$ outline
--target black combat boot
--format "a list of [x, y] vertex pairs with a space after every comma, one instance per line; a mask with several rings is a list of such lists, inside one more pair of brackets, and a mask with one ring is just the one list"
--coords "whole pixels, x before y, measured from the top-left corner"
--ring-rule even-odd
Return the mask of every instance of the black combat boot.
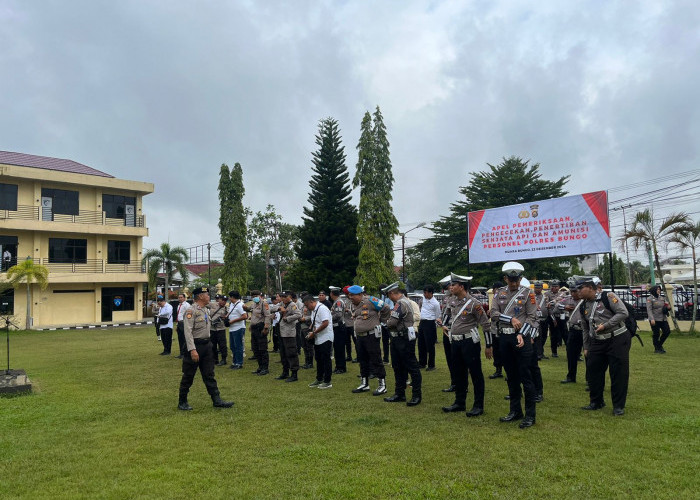
[[178, 406], [178, 409], [181, 410], [186, 411], [193, 410], [193, 409], [188, 403], [187, 399], [180, 399]]
[[292, 371], [292, 373], [290, 377], [285, 380], [285, 382], [294, 382], [298, 381], [297, 372], [298, 371]]
[[287, 371], [283, 371], [281, 375], [275, 378], [277, 380], [285, 380], [289, 378], [289, 374]]
[[233, 402], [225, 401], [221, 399], [220, 394], [216, 393], [213, 397], [212, 395], [213, 406], [215, 407], [222, 408], [229, 408], [233, 406], [234, 404]]

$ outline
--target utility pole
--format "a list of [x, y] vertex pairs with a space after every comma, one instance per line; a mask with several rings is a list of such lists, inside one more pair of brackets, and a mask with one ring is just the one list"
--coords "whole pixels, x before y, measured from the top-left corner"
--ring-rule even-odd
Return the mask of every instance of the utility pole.
[[421, 223], [405, 232], [399, 233], [402, 239], [402, 281], [405, 286], [406, 282], [405, 258], [405, 237], [407, 233], [414, 230], [425, 226], [425, 222], [421, 222]]
[[[627, 266], [628, 272], [629, 286], [633, 285], [631, 267], [629, 256], [629, 251], [627, 241], [625, 238], [624, 242], [624, 246], [626, 254]], [[623, 227], [626, 235], [627, 232], [625, 209], [631, 207], [631, 205], [627, 205], [621, 207], [623, 215]]]
[[208, 260], [208, 286], [210, 289], [211, 285], [211, 244], [207, 242]]

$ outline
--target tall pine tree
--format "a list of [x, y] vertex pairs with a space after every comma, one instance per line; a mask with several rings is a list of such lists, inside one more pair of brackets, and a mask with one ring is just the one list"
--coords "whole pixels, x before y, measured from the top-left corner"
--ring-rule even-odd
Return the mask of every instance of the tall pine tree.
[[243, 184], [242, 169], [240, 164], [236, 163], [230, 171], [226, 164], [222, 164], [220, 172], [219, 187], [220, 213], [219, 225], [221, 240], [224, 246], [224, 263], [222, 275], [222, 282], [226, 292], [233, 288], [246, 294], [248, 285], [248, 252], [246, 218], [242, 201], [245, 191]]
[[312, 176], [309, 184], [311, 189], [308, 200], [310, 207], [304, 207], [303, 221], [299, 231], [299, 242], [296, 249], [298, 260], [289, 272], [288, 281], [294, 287], [315, 292], [330, 285], [341, 286], [351, 283], [357, 266], [357, 255], [358, 249], [356, 233], [357, 221], [357, 213], [355, 207], [350, 203], [351, 193], [349, 175], [345, 162], [346, 158], [337, 120], [331, 118], [320, 120], [316, 142], [319, 149], [312, 154]]
[[399, 234], [398, 223], [391, 206], [394, 177], [392, 171], [387, 133], [378, 105], [373, 117], [366, 111], [361, 124], [361, 135], [357, 145], [358, 153], [357, 169], [353, 181], [353, 187], [360, 187], [360, 198], [357, 235], [360, 246], [359, 259], [356, 275], [356, 281], [364, 285], [368, 291], [376, 292], [380, 284], [395, 280], [394, 263], [393, 238]]

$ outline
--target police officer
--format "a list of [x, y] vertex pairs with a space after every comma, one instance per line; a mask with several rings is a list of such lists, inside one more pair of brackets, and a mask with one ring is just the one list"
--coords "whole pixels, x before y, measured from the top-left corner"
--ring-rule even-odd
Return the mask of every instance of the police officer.
[[[213, 348], [214, 362], [216, 366], [225, 366], [227, 354], [226, 333], [226, 328], [223, 320], [228, 314], [229, 310], [227, 306], [227, 296], [218, 294], [215, 297], [215, 302], [209, 305], [211, 322], [211, 341]], [[219, 361], [219, 355], [221, 355], [221, 361]]]
[[252, 290], [251, 294], [254, 303], [251, 309], [251, 327], [250, 325], [252, 347], [255, 358], [258, 362], [258, 368], [253, 374], [262, 376], [269, 374], [269, 357], [267, 345], [271, 316], [268, 303], [261, 297], [261, 292], [257, 290]]
[[663, 345], [670, 334], [670, 328], [666, 316], [669, 310], [669, 306], [665, 299], [660, 293], [661, 287], [657, 285], [650, 288], [650, 295], [647, 299], [646, 306], [648, 319], [650, 323], [652, 331], [652, 337], [655, 350], [655, 354], [665, 354], [666, 352]]
[[450, 375], [450, 385], [446, 388], [442, 389], [443, 392], [454, 392], [456, 387], [455, 379], [455, 375], [452, 358], [451, 344], [448, 333], [452, 318], [450, 305], [454, 298], [451, 292], [451, 284], [448, 277], [448, 282], [441, 281], [444, 295], [441, 304], [441, 315], [437, 322], [442, 328], [442, 339], [444, 352]]
[[353, 307], [352, 303], [347, 295], [348, 293], [349, 286], [344, 286], [343, 291], [344, 295], [340, 297], [344, 304], [344, 323], [346, 327], [346, 362], [349, 361], [356, 364], [358, 362], [357, 358], [352, 358], [352, 348], [354, 343], [356, 346], [356, 339], [352, 328], [353, 322], [352, 315]]
[[[497, 332], [496, 334], [492, 335], [493, 347], [493, 364], [495, 371], [491, 376], [490, 374], [489, 379], [503, 378], [502, 372], [503, 364], [501, 357], [500, 342], [500, 338]], [[493, 301], [493, 297], [495, 297], [496, 291], [504, 286], [504, 285], [501, 281], [493, 282], [491, 289], [493, 296], [491, 300]], [[492, 307], [493, 303], [492, 301], [489, 307]]]
[[452, 362], [455, 373], [455, 402], [450, 406], [442, 408], [444, 412], [464, 411], [466, 407], [467, 372], [471, 377], [474, 388], [474, 404], [470, 411], [465, 414], [469, 417], [475, 417], [483, 414], [485, 385], [483, 373], [481, 366], [481, 346], [478, 328], [480, 324], [484, 333], [486, 347], [485, 354], [488, 360], [492, 358], [492, 346], [491, 323], [482, 303], [469, 294], [470, 283], [472, 278], [458, 275], [451, 273], [451, 289], [455, 299], [449, 304], [452, 320], [449, 330], [449, 339], [451, 343]]
[[550, 281], [550, 289], [546, 294], [547, 309], [549, 317], [550, 333], [550, 343], [551, 355], [554, 359], [558, 357], [558, 348], [565, 339], [566, 331], [566, 318], [562, 319], [562, 312], [558, 305], [563, 297], [561, 289], [561, 284], [559, 280], [555, 279]]
[[570, 279], [568, 282], [570, 294], [563, 302], [569, 314], [568, 322], [567, 326], [568, 330], [568, 340], [566, 346], [568, 371], [565, 379], [561, 381], [562, 384], [575, 383], [577, 378], [577, 371], [579, 358], [583, 344], [582, 315], [582, 305], [584, 301], [580, 298], [578, 286], [575, 279]]
[[549, 359], [544, 353], [544, 346], [546, 342], [551, 319], [549, 317], [547, 302], [547, 295], [543, 291], [543, 281], [536, 281], [532, 284], [534, 285], [535, 298], [537, 309], [536, 313], [539, 327], [539, 333], [535, 342], [535, 348], [538, 360]]
[[629, 379], [629, 352], [631, 344], [631, 335], [624, 324], [628, 314], [627, 309], [617, 295], [612, 292], [598, 292], [597, 286], [592, 277], [583, 277], [577, 283], [580, 297], [585, 300], [582, 322], [583, 326], [583, 334], [591, 337], [588, 352], [583, 351], [587, 358], [587, 376], [590, 388], [590, 404], [581, 408], [585, 410], [598, 410], [605, 406], [604, 397], [605, 373], [609, 366], [611, 384], [611, 393], [613, 405], [613, 415], [618, 416], [624, 415]]
[[361, 384], [351, 392], [356, 393], [370, 391], [369, 382], [370, 373], [374, 374], [379, 380], [379, 386], [372, 394], [378, 396], [387, 392], [385, 380], [386, 372], [382, 361], [380, 344], [382, 336], [381, 322], [385, 322], [390, 317], [391, 309], [385, 302], [375, 297], [365, 297], [363, 287], [354, 285], [348, 288], [348, 294], [353, 306], [353, 326], [357, 341], [358, 358], [360, 363]]
[[386, 323], [391, 338], [390, 342], [391, 356], [395, 377], [395, 391], [393, 395], [384, 399], [385, 402], [406, 402], [405, 392], [408, 374], [411, 376], [412, 398], [407, 402], [407, 406], [415, 406], [421, 403], [422, 397], [421, 387], [422, 383], [422, 378], [415, 353], [416, 333], [414, 326], [413, 310], [410, 300], [399, 290], [399, 282], [396, 282], [382, 289], [382, 293], [388, 296], [393, 302], [394, 306]]
[[194, 305], [185, 312], [184, 331], [187, 351], [183, 359], [182, 370], [182, 378], [180, 384], [178, 410], [193, 410], [187, 400], [188, 393], [191, 386], [198, 367], [205, 385], [215, 407], [230, 408], [235, 403], [222, 400], [214, 376], [214, 364], [212, 346], [210, 340], [210, 328], [211, 322], [207, 306], [209, 305], [210, 297], [207, 288], [198, 288], [193, 291]]
[[332, 372], [335, 374], [341, 374], [346, 373], [347, 369], [345, 353], [346, 345], [345, 302], [340, 299], [340, 287], [331, 286], [329, 287], [332, 304], [330, 309], [332, 317], [334, 337], [333, 346], [336, 369]]
[[[510, 261], [501, 268], [508, 286], [496, 290], [490, 312], [492, 333], [499, 333], [502, 362], [506, 372], [509, 390], [510, 410], [508, 415], [500, 418], [500, 422], [509, 422], [521, 419], [520, 428], [528, 428], [536, 423], [536, 390], [531, 376], [530, 365], [533, 354], [531, 337], [537, 321], [535, 297], [528, 288], [520, 285], [524, 269], [520, 263]], [[525, 415], [523, 415], [521, 404], [521, 384], [525, 397]]]
[[291, 293], [287, 292], [280, 293], [281, 302], [276, 307], [280, 317], [279, 327], [280, 329], [280, 354], [283, 370], [282, 374], [275, 379], [290, 382], [294, 382], [298, 380], [297, 374], [299, 367], [299, 361], [296, 340], [296, 325], [302, 314], [296, 303], [292, 301]]
[[311, 323], [311, 315], [306, 305], [302, 305], [302, 316], [299, 321], [301, 326], [300, 331], [303, 338], [301, 340], [304, 352], [305, 362], [301, 367], [303, 369], [312, 369], [314, 360], [314, 344], [313, 339], [308, 337], [308, 335], [312, 328]]

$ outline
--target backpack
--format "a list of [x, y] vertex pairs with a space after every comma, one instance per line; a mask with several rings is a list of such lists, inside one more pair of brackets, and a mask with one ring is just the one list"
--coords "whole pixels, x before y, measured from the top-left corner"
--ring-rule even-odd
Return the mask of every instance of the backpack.
[[[625, 307], [628, 313], [628, 315], [624, 323], [626, 328], [632, 336], [637, 338], [642, 346], [644, 346], [643, 342], [639, 334], [637, 333], [639, 328], [635, 317], [634, 316], [634, 309], [629, 303], [624, 300], [620, 298], [620, 300]], [[609, 298], [607, 292], [603, 292], [605, 293], [601, 293], [601, 300], [603, 304], [609, 311], [613, 312], [610, 306]]]

